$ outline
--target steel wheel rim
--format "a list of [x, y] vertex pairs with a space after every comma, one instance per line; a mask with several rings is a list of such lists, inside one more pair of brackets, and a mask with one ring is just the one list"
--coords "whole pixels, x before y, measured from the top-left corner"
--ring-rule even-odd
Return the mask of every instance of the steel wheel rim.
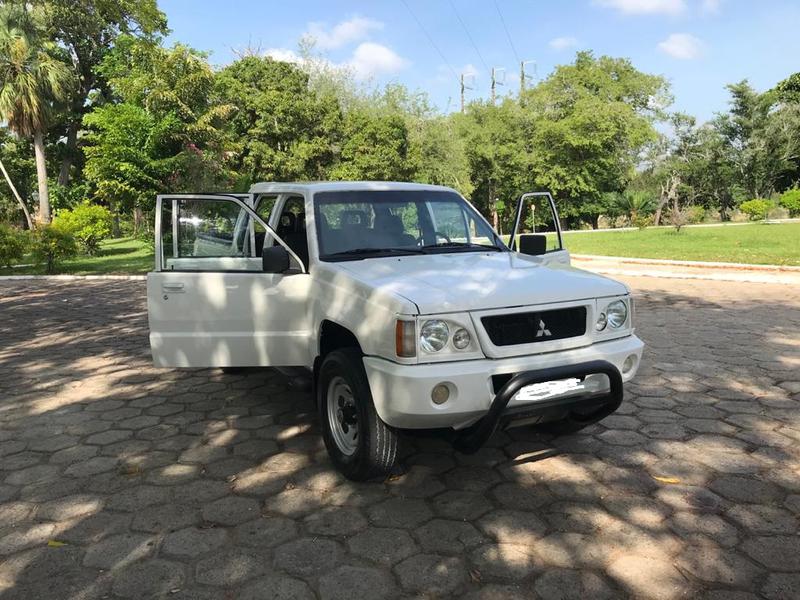
[[351, 456], [356, 452], [358, 445], [359, 428], [358, 415], [354, 396], [350, 387], [343, 377], [337, 375], [329, 382], [326, 399], [328, 423], [334, 441], [339, 450], [346, 456]]

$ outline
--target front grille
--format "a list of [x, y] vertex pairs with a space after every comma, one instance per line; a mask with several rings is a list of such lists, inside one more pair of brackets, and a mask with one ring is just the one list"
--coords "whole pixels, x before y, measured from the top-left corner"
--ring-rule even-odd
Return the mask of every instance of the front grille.
[[580, 336], [584, 335], [586, 328], [586, 306], [580, 306], [562, 309], [497, 315], [482, 317], [481, 321], [490, 339], [495, 346], [506, 346], [551, 341]]

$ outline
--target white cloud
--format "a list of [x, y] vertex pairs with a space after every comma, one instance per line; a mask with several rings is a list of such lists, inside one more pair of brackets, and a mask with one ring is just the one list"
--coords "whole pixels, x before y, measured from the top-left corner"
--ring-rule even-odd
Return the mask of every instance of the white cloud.
[[685, 0], [594, 0], [594, 3], [600, 6], [615, 9], [625, 14], [658, 14], [675, 15], [683, 13], [686, 9], [686, 4]]
[[303, 62], [303, 59], [295, 51], [284, 48], [271, 48], [264, 51], [264, 55], [272, 58], [277, 61], [299, 64]]
[[340, 48], [348, 44], [356, 42], [369, 36], [370, 32], [383, 29], [384, 23], [373, 19], [355, 16], [350, 19], [337, 24], [332, 29], [328, 29], [326, 23], [316, 22], [309, 23], [308, 30], [305, 35], [314, 39], [316, 47], [322, 50], [330, 50]]
[[701, 5], [701, 11], [705, 13], [715, 13], [719, 12], [722, 0], [702, 0]]
[[659, 49], [665, 53], [675, 58], [683, 60], [689, 60], [697, 58], [703, 53], [703, 42], [698, 38], [686, 33], [672, 33], [666, 39], [658, 44]]
[[388, 47], [372, 42], [362, 42], [355, 50], [347, 65], [357, 77], [364, 79], [377, 75], [395, 73], [409, 66], [409, 61], [401, 57]]
[[573, 37], [564, 36], [566, 37], [559, 37], [552, 39], [549, 43], [550, 47], [556, 50], [565, 50], [574, 47], [578, 45], [578, 40]]

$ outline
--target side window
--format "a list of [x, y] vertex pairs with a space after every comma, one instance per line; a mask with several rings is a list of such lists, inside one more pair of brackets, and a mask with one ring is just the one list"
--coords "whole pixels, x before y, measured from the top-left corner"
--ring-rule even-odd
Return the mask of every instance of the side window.
[[230, 270], [261, 271], [260, 259], [253, 257], [250, 229], [250, 215], [234, 201], [197, 198], [164, 198], [162, 202], [162, 264], [164, 270]]
[[[303, 262], [306, 267], [308, 266], [308, 241], [306, 231], [305, 202], [303, 197], [297, 196], [293, 196], [286, 199], [283, 205], [279, 219], [276, 228], [276, 233], [297, 255]], [[273, 245], [277, 244], [277, 241], [273, 241]]]
[[[255, 212], [266, 222], [269, 223], [269, 219], [277, 201], [277, 195], [260, 195], [256, 201], [256, 208]], [[261, 225], [256, 224], [257, 230]]]

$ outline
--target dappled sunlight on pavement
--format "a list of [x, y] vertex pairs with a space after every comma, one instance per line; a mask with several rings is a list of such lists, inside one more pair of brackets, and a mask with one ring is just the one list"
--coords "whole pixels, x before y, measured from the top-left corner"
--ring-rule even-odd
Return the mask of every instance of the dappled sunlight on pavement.
[[404, 437], [401, 474], [382, 482], [357, 484], [343, 479], [329, 464], [310, 395], [289, 389], [283, 375], [268, 369], [249, 369], [236, 375], [210, 369], [160, 370], [150, 364], [143, 282], [16, 281], [0, 283], [0, 598], [262, 598], [392, 598], [396, 597], [521, 598], [737, 598], [737, 590], [773, 600], [800, 597], [800, 292], [793, 286], [657, 278], [628, 278], [637, 296], [637, 332], [647, 344], [640, 372], [618, 413], [579, 434], [555, 439], [524, 427], [497, 433], [477, 455], [460, 455], [433, 434]]

